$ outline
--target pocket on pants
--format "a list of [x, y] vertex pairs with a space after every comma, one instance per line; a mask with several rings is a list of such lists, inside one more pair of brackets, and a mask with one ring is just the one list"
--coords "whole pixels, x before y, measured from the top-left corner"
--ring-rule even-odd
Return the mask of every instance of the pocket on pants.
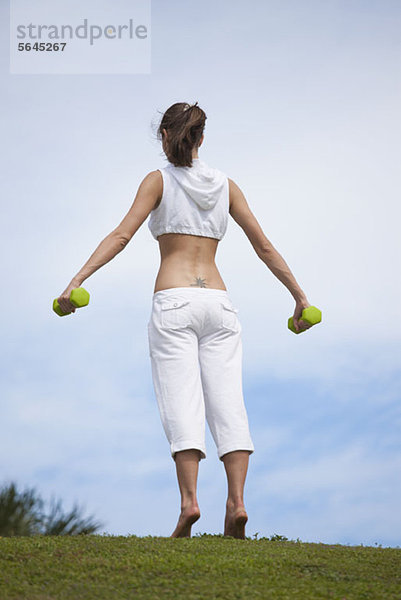
[[239, 321], [237, 315], [238, 309], [233, 306], [230, 302], [226, 301], [222, 301], [220, 305], [221, 317], [221, 326], [226, 329], [230, 330], [234, 332], [239, 332]]
[[187, 327], [190, 323], [190, 300], [169, 299], [171, 300], [166, 300], [161, 303], [160, 320], [161, 327], [167, 329], [178, 329]]

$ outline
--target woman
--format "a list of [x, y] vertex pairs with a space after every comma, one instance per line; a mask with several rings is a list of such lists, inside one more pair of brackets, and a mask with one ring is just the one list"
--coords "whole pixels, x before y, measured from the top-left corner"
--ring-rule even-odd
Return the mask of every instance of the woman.
[[150, 214], [149, 229], [160, 245], [161, 263], [155, 284], [148, 333], [153, 382], [161, 419], [175, 464], [181, 497], [181, 513], [172, 537], [191, 537], [191, 525], [201, 517], [196, 494], [199, 460], [206, 458], [204, 435], [206, 417], [217, 448], [219, 458], [224, 464], [228, 483], [224, 535], [244, 539], [247, 519], [243, 496], [249, 456], [254, 451], [242, 391], [242, 355], [241, 324], [214, 260], [218, 244], [226, 232], [228, 213], [243, 229], [258, 256], [289, 290], [295, 300], [294, 325], [297, 330], [309, 328], [300, 319], [303, 310], [309, 303], [286, 263], [264, 234], [239, 187], [221, 171], [211, 168], [198, 158], [198, 150], [204, 139], [205, 114], [196, 101], [192, 106], [185, 103], [174, 103], [163, 115], [157, 133], [168, 161], [167, 167], [148, 173], [141, 183], [132, 206], [120, 224], [101, 243], [58, 300], [63, 312], [76, 311], [69, 301], [70, 293], [95, 271], [108, 262], [125, 247]]

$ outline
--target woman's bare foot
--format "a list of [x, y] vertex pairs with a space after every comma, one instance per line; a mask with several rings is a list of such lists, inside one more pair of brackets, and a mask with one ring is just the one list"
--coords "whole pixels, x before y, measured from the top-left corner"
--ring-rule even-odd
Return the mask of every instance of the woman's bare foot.
[[191, 537], [191, 527], [193, 523], [197, 521], [200, 517], [200, 511], [198, 505], [193, 505], [182, 509], [176, 528], [170, 537]]
[[240, 539], [245, 539], [245, 525], [248, 519], [248, 517], [244, 505], [234, 505], [226, 504], [226, 510], [224, 536], [231, 536]]

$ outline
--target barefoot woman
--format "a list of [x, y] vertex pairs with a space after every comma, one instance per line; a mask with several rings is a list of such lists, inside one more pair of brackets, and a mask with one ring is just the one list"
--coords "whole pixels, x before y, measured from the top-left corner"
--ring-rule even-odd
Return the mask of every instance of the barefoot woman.
[[73, 308], [68, 299], [71, 291], [124, 248], [150, 214], [148, 225], [152, 235], [159, 243], [161, 263], [155, 284], [148, 330], [149, 349], [154, 389], [162, 423], [175, 464], [181, 497], [181, 513], [172, 537], [190, 537], [192, 524], [201, 517], [196, 492], [199, 461], [206, 458], [205, 438], [205, 418], [210, 428], [219, 458], [224, 463], [228, 484], [224, 535], [244, 539], [247, 516], [244, 504], [244, 487], [250, 453], [254, 452], [242, 390], [242, 346], [240, 321], [215, 263], [216, 249], [226, 231], [229, 213], [243, 229], [258, 256], [289, 290], [296, 302], [294, 322], [296, 328], [306, 328], [306, 324], [297, 324], [302, 312], [309, 304], [286, 263], [264, 234], [238, 186], [221, 171], [210, 167], [198, 157], [198, 150], [203, 141], [206, 115], [197, 104], [175, 103], [162, 116], [158, 131], [168, 163], [165, 167], [148, 173], [141, 183], [132, 206], [118, 227], [105, 238], [81, 270], [58, 299], [61, 308], [66, 312]]

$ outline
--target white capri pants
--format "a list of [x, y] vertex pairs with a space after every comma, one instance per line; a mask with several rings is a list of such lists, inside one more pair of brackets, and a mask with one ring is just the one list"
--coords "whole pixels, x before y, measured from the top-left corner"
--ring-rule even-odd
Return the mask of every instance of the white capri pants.
[[205, 416], [216, 446], [219, 459], [226, 453], [237, 450], [246, 450], [253, 454], [254, 446], [250, 434], [242, 387], [242, 352], [241, 325], [237, 315], [238, 309], [233, 306], [226, 290], [191, 287], [177, 287], [158, 291], [153, 295], [151, 315], [148, 325], [148, 338], [154, 388], [162, 424], [170, 446], [171, 456], [175, 460], [175, 452], [190, 449], [200, 449], [200, 459], [206, 458], [205, 434]]

